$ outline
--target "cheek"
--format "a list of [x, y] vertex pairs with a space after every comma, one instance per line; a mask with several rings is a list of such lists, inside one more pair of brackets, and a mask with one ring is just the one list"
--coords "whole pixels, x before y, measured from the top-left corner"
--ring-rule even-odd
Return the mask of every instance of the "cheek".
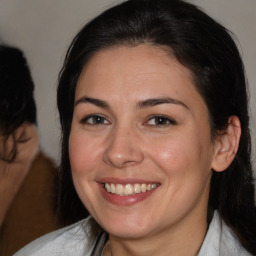
[[178, 164], [180, 158], [183, 157], [186, 152], [187, 147], [184, 146], [184, 142], [183, 139], [174, 138], [174, 136], [170, 136], [168, 137], [164, 137], [160, 140], [154, 141], [156, 142], [151, 145], [152, 152], [152, 156], [154, 156], [155, 160], [165, 165], [169, 163], [170, 161], [172, 164], [172, 166]]
[[96, 149], [97, 147], [96, 143], [92, 143], [87, 140], [86, 137], [78, 133], [71, 132], [69, 140], [69, 153], [71, 168], [73, 174], [84, 175], [85, 175], [92, 171], [96, 162], [97, 157], [98, 153]]
[[204, 153], [203, 147], [199, 141], [192, 138], [196, 137], [198, 136], [185, 136], [184, 134], [181, 136], [175, 136], [156, 141], [155, 143], [151, 145], [151, 158], [161, 169], [165, 171], [166, 175], [170, 176], [179, 175], [183, 174], [194, 169], [197, 171], [201, 170], [200, 166], [201, 160], [200, 160]]

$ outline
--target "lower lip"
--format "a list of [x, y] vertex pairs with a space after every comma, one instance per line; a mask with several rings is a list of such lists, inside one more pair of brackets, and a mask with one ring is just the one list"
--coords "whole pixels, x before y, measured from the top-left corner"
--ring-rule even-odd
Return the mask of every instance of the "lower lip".
[[106, 200], [113, 204], [123, 206], [127, 206], [135, 204], [144, 200], [150, 196], [159, 186], [149, 191], [132, 195], [122, 196], [115, 194], [114, 194], [107, 192], [105, 188], [99, 183], [100, 190]]

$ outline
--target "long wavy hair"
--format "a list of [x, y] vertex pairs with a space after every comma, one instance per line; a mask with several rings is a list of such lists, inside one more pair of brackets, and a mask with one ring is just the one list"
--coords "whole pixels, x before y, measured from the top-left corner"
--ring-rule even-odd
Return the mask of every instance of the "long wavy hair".
[[[74, 95], [78, 79], [83, 68], [91, 57], [100, 50], [114, 46], [126, 46], [133, 47], [142, 44], [148, 44], [158, 47], [168, 48], [180, 63], [188, 68], [193, 75], [195, 86], [207, 105], [209, 112], [213, 139], [220, 132], [225, 132], [228, 125], [229, 116], [235, 115], [240, 119], [242, 132], [238, 151], [232, 163], [225, 171], [220, 173], [213, 171], [211, 182], [208, 211], [209, 221], [213, 210], [217, 209], [222, 217], [237, 235], [244, 247], [252, 253], [256, 255], [256, 214], [254, 196], [254, 183], [252, 175], [251, 154], [251, 141], [249, 127], [248, 100], [246, 80], [243, 64], [232, 34], [225, 28], [197, 7], [189, 3], [179, 0], [131, 0], [115, 6], [107, 10], [84, 26], [74, 39], [69, 48], [60, 74], [57, 94], [60, 119], [62, 130], [62, 154], [60, 170], [60, 186], [59, 209], [67, 223], [71, 223], [88, 215], [88, 213], [78, 197], [72, 181], [68, 147], [74, 104]], [[99, 228], [96, 223], [92, 222], [92, 232], [95, 236]]]

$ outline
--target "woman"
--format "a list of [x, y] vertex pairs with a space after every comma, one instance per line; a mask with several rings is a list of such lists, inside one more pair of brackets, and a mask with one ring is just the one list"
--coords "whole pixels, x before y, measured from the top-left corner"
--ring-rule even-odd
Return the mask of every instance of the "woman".
[[58, 222], [56, 216], [56, 207], [54, 204], [55, 188], [57, 175], [56, 168], [52, 160], [39, 151], [39, 144], [38, 133], [36, 125], [36, 107], [34, 97], [34, 85], [26, 59], [23, 54], [19, 49], [0, 44], [0, 255], [10, 256], [30, 242], [39, 237], [49, 232], [62, 227]]
[[176, 0], [139, 0], [125, 2], [104, 12], [84, 27], [75, 38], [69, 49], [60, 75], [58, 91], [58, 105], [63, 134], [62, 141], [61, 186], [60, 209], [67, 221], [78, 220], [86, 215], [84, 205], [91, 217], [41, 239], [26, 248], [17, 255], [73, 255], [255, 255], [255, 216], [254, 189], [250, 156], [250, 140], [246, 85], [242, 62], [235, 44], [226, 29], [191, 4]]

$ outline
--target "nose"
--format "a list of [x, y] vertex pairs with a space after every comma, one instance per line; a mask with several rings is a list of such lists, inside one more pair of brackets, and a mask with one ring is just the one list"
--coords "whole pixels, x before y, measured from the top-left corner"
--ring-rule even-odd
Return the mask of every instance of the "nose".
[[136, 165], [142, 162], [144, 158], [144, 156], [138, 135], [135, 131], [127, 127], [118, 127], [113, 130], [109, 136], [106, 149], [105, 149], [103, 157], [104, 162], [116, 168], [123, 168]]

